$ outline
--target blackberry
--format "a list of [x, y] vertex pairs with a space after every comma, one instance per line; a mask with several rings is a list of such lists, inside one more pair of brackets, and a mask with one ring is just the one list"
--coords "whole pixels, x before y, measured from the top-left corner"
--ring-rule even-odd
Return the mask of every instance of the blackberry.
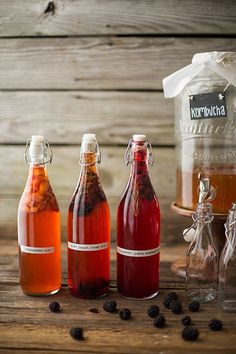
[[147, 312], [148, 316], [150, 316], [152, 318], [156, 317], [159, 313], [160, 311], [159, 307], [156, 305], [152, 305], [148, 307]]
[[170, 310], [175, 314], [180, 314], [182, 311], [182, 306], [180, 301], [178, 300], [172, 300], [170, 303]]
[[70, 329], [70, 333], [71, 337], [72, 337], [77, 340], [82, 340], [84, 339], [83, 330], [83, 329], [79, 327], [75, 327]]
[[188, 308], [191, 312], [198, 312], [200, 307], [200, 303], [197, 301], [191, 301], [193, 302], [189, 303]]
[[169, 309], [170, 307], [170, 302], [173, 300], [178, 300], [178, 296], [176, 292], [172, 292], [168, 294], [165, 298], [163, 303], [165, 307]]
[[49, 308], [51, 312], [60, 312], [60, 304], [56, 301], [54, 301], [49, 304]]
[[160, 328], [164, 326], [166, 321], [164, 316], [160, 314], [161, 315], [158, 315], [155, 319], [153, 323], [155, 327], [156, 327]]
[[129, 309], [125, 308], [123, 310], [122, 308], [119, 312], [119, 317], [124, 320], [128, 320], [131, 316], [131, 311]]
[[117, 305], [117, 302], [113, 299], [105, 301], [105, 304], [104, 302], [103, 307], [104, 311], [112, 313], [116, 312], [117, 308], [116, 309]]
[[209, 328], [214, 331], [220, 331], [222, 329], [223, 325], [221, 321], [217, 319], [212, 319], [209, 323]]
[[181, 321], [184, 326], [190, 325], [191, 323], [191, 317], [190, 316], [187, 316], [183, 317]]
[[199, 332], [197, 328], [193, 327], [185, 327], [182, 332], [182, 338], [189, 341], [193, 341], [197, 339], [199, 336]]

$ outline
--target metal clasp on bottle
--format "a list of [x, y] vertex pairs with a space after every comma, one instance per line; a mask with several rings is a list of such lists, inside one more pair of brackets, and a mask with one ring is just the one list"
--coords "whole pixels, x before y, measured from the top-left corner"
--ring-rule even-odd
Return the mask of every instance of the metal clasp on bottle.
[[[53, 153], [48, 140], [45, 138], [43, 143], [44, 145], [44, 158], [43, 162], [38, 163], [40, 164], [51, 164], [53, 156]], [[26, 145], [24, 153], [24, 158], [26, 162], [26, 163], [30, 165], [33, 161], [31, 159], [29, 152], [30, 144], [32, 140], [31, 137], [29, 140], [28, 138]]]
[[[133, 160], [131, 152], [132, 144], [135, 141], [132, 139], [130, 139], [124, 156], [124, 160], [127, 167], [131, 162], [132, 164]], [[150, 141], [146, 140], [145, 143], [145, 144], [147, 148], [148, 156], [147, 160], [149, 165], [153, 166], [154, 160], [154, 156], [152, 146]]]

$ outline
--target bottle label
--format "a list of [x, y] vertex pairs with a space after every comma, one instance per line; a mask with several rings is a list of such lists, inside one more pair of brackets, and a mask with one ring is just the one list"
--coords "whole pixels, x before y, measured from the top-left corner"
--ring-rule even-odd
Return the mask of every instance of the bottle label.
[[117, 246], [117, 252], [122, 255], [130, 257], [146, 257], [155, 255], [159, 253], [160, 251], [160, 247], [152, 248], [154, 249], [144, 250], [131, 250], [122, 248]]
[[55, 248], [53, 247], [31, 247], [22, 245], [20, 246], [21, 252], [22, 252], [34, 254], [48, 254], [53, 253], [55, 252]]
[[68, 241], [68, 248], [73, 249], [71, 250], [82, 251], [94, 251], [103, 250], [108, 248], [108, 242], [95, 244], [81, 244], [73, 243]]

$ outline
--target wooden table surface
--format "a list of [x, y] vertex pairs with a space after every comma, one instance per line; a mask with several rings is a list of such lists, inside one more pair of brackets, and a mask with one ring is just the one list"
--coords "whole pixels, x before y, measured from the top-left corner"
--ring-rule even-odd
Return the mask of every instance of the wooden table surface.
[[[216, 302], [202, 305], [199, 313], [188, 313], [184, 295], [184, 281], [173, 274], [170, 270], [170, 263], [179, 256], [184, 254], [185, 246], [183, 245], [168, 247], [163, 245], [161, 249], [161, 282], [160, 293], [156, 298], [145, 301], [133, 301], [124, 299], [117, 294], [114, 280], [108, 298], [116, 298], [119, 308], [126, 307], [130, 308], [132, 312], [132, 319], [128, 321], [122, 321], [117, 315], [104, 312], [102, 308], [105, 299], [91, 300], [81, 300], [71, 296], [66, 286], [66, 258], [65, 243], [62, 248], [63, 260], [63, 279], [61, 292], [51, 297], [30, 297], [22, 294], [18, 281], [18, 268], [17, 245], [16, 240], [8, 240], [1, 239], [0, 245], [0, 353], [93, 353], [161, 353], [189, 353], [193, 352], [206, 353], [236, 353], [236, 314], [231, 314], [222, 313], [218, 308]], [[180, 323], [182, 316], [190, 314], [200, 333], [199, 339], [194, 342], [186, 342], [181, 337], [182, 324]], [[172, 290], [176, 291], [183, 303], [183, 314], [175, 315], [163, 307], [163, 297]], [[146, 309], [150, 304], [158, 304], [166, 318], [167, 324], [161, 330], [153, 326], [153, 320], [147, 316]], [[73, 325], [84, 328], [85, 340], [77, 341], [70, 337], [69, 331]], [[208, 321], [213, 318], [218, 318], [222, 320], [224, 325], [224, 330], [216, 333], [208, 329]], [[51, 313], [48, 308], [49, 302], [53, 300], [59, 301], [62, 309], [61, 313]], [[115, 252], [113, 246], [112, 255], [112, 277], [115, 278]], [[89, 312], [92, 307], [100, 311], [96, 313]]]

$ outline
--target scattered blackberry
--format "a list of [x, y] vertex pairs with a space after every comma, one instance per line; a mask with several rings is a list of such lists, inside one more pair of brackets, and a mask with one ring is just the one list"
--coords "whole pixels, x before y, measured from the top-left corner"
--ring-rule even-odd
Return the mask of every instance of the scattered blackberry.
[[117, 308], [116, 308], [117, 306], [117, 302], [114, 299], [110, 300], [105, 301], [105, 303], [103, 305], [103, 307], [104, 311], [112, 313], [116, 312]]
[[72, 337], [77, 340], [83, 340], [84, 338], [83, 333], [83, 329], [79, 327], [75, 327], [70, 329], [70, 333], [71, 337]]
[[54, 301], [49, 304], [49, 308], [51, 312], [60, 312], [60, 304], [56, 301]]
[[182, 306], [180, 301], [178, 300], [173, 300], [171, 301], [169, 306], [171, 311], [175, 314], [180, 314], [182, 311]]
[[220, 331], [222, 329], [223, 325], [221, 321], [217, 319], [212, 319], [209, 323], [209, 328], [214, 331]]
[[164, 316], [160, 314], [161, 315], [159, 315], [155, 318], [153, 323], [155, 327], [158, 327], [159, 328], [164, 326], [166, 321]]
[[169, 309], [170, 307], [170, 302], [173, 300], [178, 300], [178, 296], [176, 292], [172, 292], [168, 294], [165, 298], [163, 303], [165, 307]]
[[152, 318], [156, 317], [159, 313], [160, 311], [159, 307], [156, 305], [152, 305], [148, 307], [147, 312], [148, 316], [150, 316]]
[[191, 301], [193, 302], [189, 303], [188, 308], [191, 312], [198, 312], [200, 307], [200, 303], [197, 301]]
[[183, 317], [181, 321], [184, 326], [190, 325], [191, 323], [191, 317], [190, 316], [187, 316]]
[[193, 341], [197, 339], [199, 335], [199, 332], [197, 328], [193, 327], [185, 327], [182, 332], [182, 338], [189, 341]]
[[124, 320], [128, 320], [131, 316], [131, 311], [129, 309], [125, 308], [123, 310], [122, 308], [119, 312], [119, 317]]

